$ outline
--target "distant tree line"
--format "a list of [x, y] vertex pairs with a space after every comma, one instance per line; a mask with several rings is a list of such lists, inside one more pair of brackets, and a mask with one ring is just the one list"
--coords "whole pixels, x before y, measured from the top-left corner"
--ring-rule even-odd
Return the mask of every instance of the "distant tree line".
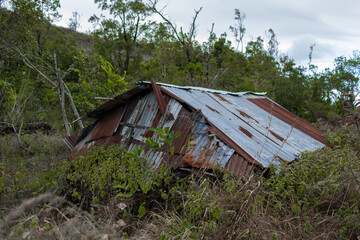
[[[279, 54], [277, 37], [273, 29], [267, 30], [265, 38], [259, 37], [245, 44], [243, 40], [246, 30], [245, 24], [246, 14], [239, 9], [235, 9], [234, 24], [228, 28], [235, 39], [235, 44], [231, 43], [226, 32], [218, 36], [214, 32], [215, 24], [212, 24], [207, 41], [201, 43], [196, 39], [197, 19], [203, 8], [195, 10], [192, 21], [187, 29], [179, 28], [158, 6], [158, 0], [143, 1], [139, 0], [94, 0], [99, 8], [110, 13], [109, 17], [93, 15], [89, 20], [95, 26], [90, 35], [76, 32], [80, 25], [80, 15], [76, 10], [69, 22], [69, 29], [54, 26], [53, 22], [60, 17], [58, 11], [60, 4], [59, 0], [7, 0], [8, 9], [0, 8], [0, 94], [4, 95], [0, 108], [0, 127], [12, 126], [18, 133], [24, 124], [34, 122], [45, 122], [60, 126], [64, 124], [69, 126], [68, 132], [82, 127], [73, 122], [102, 102], [98, 99], [110, 98], [130, 88], [136, 81], [147, 80], [151, 77], [160, 82], [182, 85], [190, 85], [234, 91], [246, 91], [267, 92], [267, 96], [271, 98], [294, 113], [310, 121], [321, 119], [333, 121], [344, 115], [346, 106], [354, 109], [358, 89], [360, 73], [360, 52], [355, 50], [351, 57], [341, 56], [335, 59], [333, 68], [320, 71], [311, 62], [315, 45], [310, 46], [308, 67], [300, 67], [287, 55]], [[155, 14], [161, 18], [160, 22], [151, 20]], [[62, 118], [65, 110], [67, 121]]]

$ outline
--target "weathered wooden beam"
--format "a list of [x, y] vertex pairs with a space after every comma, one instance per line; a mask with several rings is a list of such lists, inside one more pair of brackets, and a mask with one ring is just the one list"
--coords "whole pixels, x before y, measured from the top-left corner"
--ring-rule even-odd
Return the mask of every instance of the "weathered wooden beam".
[[[166, 106], [167, 106], [165, 102], [164, 98], [159, 87], [156, 83], [156, 81], [152, 78], [150, 79], [153, 90], [156, 97], [156, 99], [158, 103], [161, 115], [164, 116], [165, 116], [166, 112]], [[170, 113], [169, 117], [168, 115], [168, 120], [174, 120], [174, 116]]]

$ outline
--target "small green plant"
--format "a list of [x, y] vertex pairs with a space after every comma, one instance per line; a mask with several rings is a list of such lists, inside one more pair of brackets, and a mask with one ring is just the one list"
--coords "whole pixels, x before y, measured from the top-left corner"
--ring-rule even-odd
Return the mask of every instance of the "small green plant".
[[171, 155], [174, 155], [174, 146], [172, 146], [173, 141], [174, 139], [179, 137], [181, 133], [179, 131], [175, 133], [174, 132], [170, 132], [170, 128], [168, 127], [163, 128], [165, 129], [159, 128], [151, 128], [150, 130], [158, 134], [158, 138], [156, 137], [151, 137], [146, 140], [146, 142], [150, 147], [150, 149], [162, 149], [167, 147], [171, 147], [170, 148], [169, 150]]
[[[109, 202], [115, 195], [122, 201], [128, 201], [128, 199], [134, 199], [132, 206], [128, 210], [127, 215], [136, 215], [140, 218], [144, 216], [149, 205], [149, 198], [168, 201], [170, 196], [170, 192], [175, 191], [174, 188], [178, 189], [181, 185], [181, 181], [175, 184], [172, 189], [169, 185], [172, 184], [174, 176], [168, 166], [162, 165], [158, 171], [152, 170], [148, 164], [146, 159], [142, 157], [145, 150], [145, 146], [140, 147], [136, 146], [132, 152], [126, 152], [119, 146], [113, 146], [108, 147], [104, 146], [94, 147], [81, 156], [66, 164], [66, 180], [70, 186], [70, 191], [74, 200], [85, 203], [85, 206], [89, 207], [91, 203], [99, 204]], [[170, 132], [168, 127], [163, 129], [150, 129], [158, 134], [158, 139], [154, 137], [147, 140], [150, 150], [156, 150], [166, 147], [170, 147], [170, 151], [173, 155], [174, 148], [171, 146], [174, 138], [178, 137], [180, 133]]]

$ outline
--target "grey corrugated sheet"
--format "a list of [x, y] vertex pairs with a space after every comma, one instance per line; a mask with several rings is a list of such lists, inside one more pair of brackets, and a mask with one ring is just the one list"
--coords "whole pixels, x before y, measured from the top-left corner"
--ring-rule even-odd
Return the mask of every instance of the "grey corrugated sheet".
[[192, 161], [191, 165], [199, 165], [199, 167], [211, 167], [218, 166], [225, 167], [228, 161], [234, 152], [235, 151], [221, 141], [218, 137], [209, 135], [209, 132], [207, 132], [208, 125], [205, 124], [205, 119], [202, 117], [200, 121], [195, 122], [192, 135], [191, 136], [191, 140], [193, 143], [187, 149], [185, 155], [185, 159]]
[[[127, 123], [131, 123], [135, 124], [139, 126], [147, 127], [151, 127], [155, 118], [156, 114], [158, 110], [158, 104], [154, 93], [150, 92], [141, 98], [141, 104], [137, 104], [137, 105], [132, 114], [127, 120]], [[179, 112], [182, 106], [175, 99], [171, 99], [168, 105], [166, 110], [173, 115], [175, 119], [176, 119]], [[133, 131], [133, 137], [131, 138], [144, 142], [147, 140], [144, 135], [147, 129], [143, 128], [135, 128]], [[160, 122], [165, 122], [163, 127], [167, 127], [171, 128], [175, 120], [170, 120], [164, 119], [164, 116], [161, 116]], [[122, 130], [121, 135], [124, 136], [126, 132], [127, 132], [129, 128], [125, 126]], [[137, 120], [135, 123], [135, 113], [139, 111]]]
[[[271, 164], [279, 164], [280, 162], [277, 156], [287, 161], [293, 161], [301, 151], [307, 150], [312, 151], [325, 146], [325, 145], [277, 118], [247, 100], [247, 96], [254, 95], [249, 93], [235, 94], [229, 94], [229, 92], [219, 91], [207, 91], [207, 89], [192, 88], [188, 87], [185, 89], [176, 86], [160, 84], [167, 90], [181, 99], [195, 109], [200, 110], [207, 120], [234, 141], [240, 147], [245, 150], [248, 154], [265, 167], [267, 167]], [[285, 139], [283, 142], [271, 134], [268, 130], [269, 129]], [[247, 114], [248, 118], [240, 114], [239, 110]], [[221, 100], [216, 94], [220, 94], [226, 101]], [[239, 130], [239, 128], [244, 129], [244, 131]], [[252, 134], [252, 137], [247, 136]]]
[[[143, 150], [140, 156], [142, 158], [146, 159], [147, 162], [149, 167], [154, 170], [158, 169], [166, 156], [167, 155], [163, 152], [159, 151], [149, 151]], [[133, 143], [132, 142], [128, 148], [128, 149], [129, 152], [133, 152], [136, 146], [137, 146], [140, 150], [141, 146]]]
[[[139, 126], [151, 127], [153, 121], [155, 117], [158, 110], [158, 107], [156, 99], [154, 94], [152, 93], [148, 93], [139, 100], [139, 103], [140, 103], [141, 100], [141, 104], [138, 104], [137, 105], [133, 111], [131, 115], [127, 120], [127, 123], [130, 123], [135, 124]], [[143, 137], [141, 135], [145, 134], [146, 129], [140, 128], [136, 128], [134, 129], [133, 130], [133, 138], [141, 141]], [[125, 126], [122, 130], [121, 135], [124, 136], [129, 129], [130, 128]], [[135, 119], [137, 113], [137, 119]]]

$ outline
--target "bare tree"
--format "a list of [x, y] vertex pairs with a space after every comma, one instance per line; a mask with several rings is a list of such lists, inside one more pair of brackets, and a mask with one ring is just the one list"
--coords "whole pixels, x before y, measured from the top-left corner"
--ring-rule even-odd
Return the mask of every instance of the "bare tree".
[[[84, 128], [82, 121], [72, 97], [72, 95], [69, 89], [65, 83], [63, 81], [60, 74], [60, 70], [57, 66], [56, 54], [55, 56], [54, 54], [55, 65], [55, 69], [54, 69], [46, 63], [45, 63], [52, 72], [56, 75], [58, 83], [57, 83], [52, 80], [47, 76], [40, 70], [27, 58], [25, 54], [21, 53], [20, 49], [14, 48], [13, 48], [20, 56], [25, 64], [26, 65], [30, 68], [37, 72], [45, 81], [49, 83], [59, 91], [59, 95], [61, 103], [65, 101], [63, 94], [67, 96], [70, 103], [70, 105], [76, 118], [80, 129]], [[63, 114], [64, 120], [64, 124], [68, 126], [67, 119], [65, 122], [66, 115]], [[66, 130], [66, 134], [70, 134], [68, 133], [71, 132]]]
[[59, 98], [61, 106], [61, 108], [64, 124], [65, 129], [66, 133], [66, 136], [70, 136], [70, 129], [67, 117], [65, 105], [65, 99], [64, 86], [65, 84], [60, 74], [60, 68], [58, 68], [56, 55], [54, 52], [54, 56], [55, 68], [56, 78], [58, 82], [58, 86]]
[[309, 57], [309, 61], [308, 65], [309, 67], [309, 71], [311, 71], [314, 75], [317, 71], [317, 65], [316, 67], [313, 63], [312, 65], [312, 60], [314, 48], [317, 45], [314, 43], [310, 45]]
[[308, 65], [311, 65], [312, 61], [312, 57], [314, 49], [314, 47], [317, 45], [314, 43], [310, 45], [309, 57], [308, 55], [309, 59], [309, 61]]
[[234, 26], [230, 26], [229, 29], [233, 32], [235, 39], [236, 43], [237, 41], [237, 45], [236, 49], [238, 50], [240, 42], [241, 44], [241, 52], [243, 52], [243, 38], [246, 32], [246, 27], [245, 29], [244, 21], [246, 17], [246, 14], [238, 9], [235, 9], [235, 15], [236, 25]]
[[[190, 28], [188, 32], [184, 32], [182, 28], [178, 29], [177, 25], [169, 20], [162, 11], [163, 10], [158, 10], [157, 6], [158, 0], [153, 0], [155, 1], [150, 1], [151, 7], [152, 10], [162, 18], [165, 23], [172, 31], [176, 39], [181, 45], [186, 54], [188, 64], [192, 62], [194, 57], [194, 44], [196, 33], [197, 28], [196, 24], [196, 20], [199, 14], [202, 9], [202, 7], [198, 10], [194, 10], [195, 13], [193, 17], [192, 23], [190, 24]], [[189, 72], [190, 76], [190, 81], [192, 85], [195, 85], [195, 73], [192, 71]]]
[[69, 25], [68, 23], [69, 28], [75, 31], [77, 31], [80, 27], [81, 26], [80, 21], [81, 16], [79, 12], [77, 10], [73, 12], [72, 11], [72, 16], [69, 20]]
[[[6, 108], [6, 114], [4, 114], [3, 118], [3, 122], [0, 122], [0, 125], [3, 125], [11, 129], [16, 135], [18, 139], [18, 141], [20, 145], [23, 149], [26, 149], [21, 138], [23, 127], [23, 113], [25, 110], [29, 99], [32, 96], [26, 93], [27, 86], [26, 81], [22, 80], [21, 86], [20, 90], [16, 92], [14, 90], [13, 94], [14, 94], [12, 103], [8, 104], [9, 103], [5, 104]], [[5, 93], [3, 93], [4, 97]]]
[[278, 47], [279, 43], [276, 36], [275, 32], [270, 28], [266, 33], [265, 31], [266, 36], [269, 38], [268, 45], [268, 51], [269, 55], [275, 58], [277, 57], [278, 53]]

